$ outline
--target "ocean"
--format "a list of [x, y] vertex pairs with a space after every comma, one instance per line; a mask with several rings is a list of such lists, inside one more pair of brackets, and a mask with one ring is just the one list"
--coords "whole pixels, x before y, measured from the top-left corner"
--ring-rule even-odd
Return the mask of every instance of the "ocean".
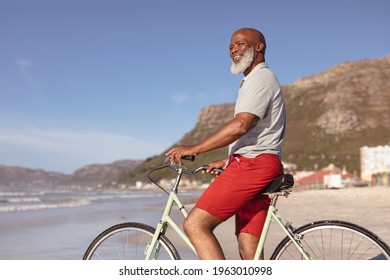
[[[84, 253], [88, 246], [99, 233], [112, 225], [125, 222], [142, 222], [155, 227], [161, 216], [167, 197], [165, 193], [157, 191], [131, 191], [127, 190], [115, 191], [91, 191], [76, 189], [14, 188], [1, 187], [0, 192], [0, 260], [77, 260], [82, 259]], [[200, 195], [200, 191], [181, 192], [180, 196], [185, 204], [187, 203], [191, 206], [193, 201]]]

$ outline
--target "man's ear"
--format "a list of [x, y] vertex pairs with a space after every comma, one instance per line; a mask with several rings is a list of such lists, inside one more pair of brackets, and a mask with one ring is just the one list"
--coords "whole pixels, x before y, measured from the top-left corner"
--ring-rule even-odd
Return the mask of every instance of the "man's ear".
[[263, 52], [264, 48], [264, 43], [260, 42], [259, 41], [256, 45], [256, 46], [255, 50], [261, 52]]

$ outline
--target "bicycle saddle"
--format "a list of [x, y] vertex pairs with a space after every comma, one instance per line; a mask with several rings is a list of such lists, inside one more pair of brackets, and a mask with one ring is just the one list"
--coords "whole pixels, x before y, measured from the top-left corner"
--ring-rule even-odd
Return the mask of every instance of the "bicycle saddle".
[[291, 188], [294, 184], [294, 179], [292, 175], [290, 174], [282, 174], [278, 176], [262, 190], [261, 189], [260, 193], [272, 193], [281, 191]]

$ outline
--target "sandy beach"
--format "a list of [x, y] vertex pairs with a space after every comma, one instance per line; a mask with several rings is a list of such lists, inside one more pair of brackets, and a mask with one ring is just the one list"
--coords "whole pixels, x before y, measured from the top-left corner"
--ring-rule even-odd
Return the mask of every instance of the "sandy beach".
[[[81, 259], [89, 243], [102, 231], [111, 225], [128, 221], [142, 222], [155, 226], [161, 215], [161, 208], [165, 202], [166, 196], [160, 193], [153, 193], [146, 196], [109, 199], [78, 207], [74, 207], [5, 213], [0, 213], [0, 260], [73, 260]], [[287, 198], [279, 198], [278, 207], [282, 216], [296, 227], [314, 221], [324, 219], [339, 219], [355, 223], [365, 227], [376, 234], [390, 245], [390, 187], [379, 187], [348, 188], [333, 190], [318, 190], [294, 192]], [[230, 219], [217, 228], [216, 233], [228, 259], [239, 259], [234, 232], [234, 220]], [[266, 247], [266, 258], [270, 256], [274, 248], [282, 238], [281, 231], [274, 224], [271, 228], [269, 237]], [[178, 248], [183, 259], [196, 259], [195, 255], [184, 248], [175, 235], [168, 231], [171, 240]], [[191, 204], [201, 192], [195, 192], [191, 194], [183, 194], [183, 200], [186, 204], [186, 208], [190, 210], [193, 204]]]

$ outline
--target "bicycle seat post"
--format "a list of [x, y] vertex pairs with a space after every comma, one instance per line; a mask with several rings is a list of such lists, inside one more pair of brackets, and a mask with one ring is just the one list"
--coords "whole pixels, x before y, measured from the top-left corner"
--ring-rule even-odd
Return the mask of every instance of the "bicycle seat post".
[[272, 205], [274, 208], [276, 205], [277, 201], [279, 197], [280, 196], [276, 194], [272, 194], [271, 196], [271, 200], [270, 205]]

